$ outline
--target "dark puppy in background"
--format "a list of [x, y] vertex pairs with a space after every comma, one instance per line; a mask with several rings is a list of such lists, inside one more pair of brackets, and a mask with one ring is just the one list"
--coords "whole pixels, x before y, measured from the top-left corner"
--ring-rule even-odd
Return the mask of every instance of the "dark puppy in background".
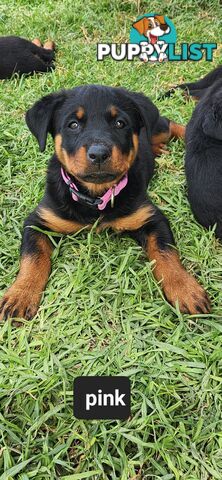
[[55, 54], [54, 50], [55, 46], [53, 42], [47, 41], [42, 48], [40, 40], [36, 39], [32, 42], [22, 38], [14, 36], [8, 36], [4, 37], [0, 37], [0, 79], [9, 79], [13, 74], [18, 73], [19, 75], [24, 74], [32, 74], [35, 72], [46, 72], [54, 68], [54, 64]]
[[180, 89], [183, 90], [185, 96], [189, 98], [190, 97], [197, 101], [203, 97], [207, 91], [218, 79], [222, 79], [222, 65], [220, 65], [201, 79], [195, 82], [188, 82], [181, 84], [177, 85], [168, 91], [159, 98], [164, 98], [169, 97], [174, 93], [176, 89]]
[[48, 236], [38, 229], [69, 234], [79, 231], [84, 227], [91, 228], [96, 220], [98, 224], [98, 230], [109, 228], [119, 233], [124, 233], [130, 236], [142, 246], [150, 260], [154, 262], [154, 275], [161, 284], [167, 300], [174, 305], [177, 301], [181, 311], [193, 314], [209, 312], [210, 305], [207, 295], [203, 289], [181, 264], [168, 221], [161, 211], [152, 203], [147, 194], [147, 187], [154, 170], [154, 155], [152, 151], [152, 143], [156, 146], [165, 139], [175, 136], [178, 126], [161, 117], [155, 105], [144, 95], [117, 88], [94, 85], [88, 85], [46, 96], [35, 104], [28, 112], [26, 118], [28, 126], [39, 142], [40, 150], [44, 151], [48, 132], [54, 137], [55, 152], [49, 163], [45, 194], [37, 207], [26, 220], [22, 239], [20, 271], [15, 281], [5, 294], [0, 304], [0, 318], [19, 317], [31, 318], [36, 314], [42, 294], [49, 277], [51, 266], [50, 258], [53, 246]]
[[198, 104], [195, 109], [186, 130], [186, 148], [185, 165], [188, 188], [188, 197], [195, 217], [203, 226], [207, 228], [216, 224], [216, 236], [222, 240], [222, 78], [215, 82]]

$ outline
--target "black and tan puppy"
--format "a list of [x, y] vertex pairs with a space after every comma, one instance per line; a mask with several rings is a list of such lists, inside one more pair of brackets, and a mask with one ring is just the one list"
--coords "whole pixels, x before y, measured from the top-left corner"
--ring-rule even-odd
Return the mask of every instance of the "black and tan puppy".
[[188, 187], [188, 197], [194, 214], [197, 220], [205, 227], [209, 227], [217, 224], [215, 232], [217, 236], [222, 240], [222, 79], [215, 82], [198, 104], [195, 109], [186, 131], [186, 149], [185, 164]]
[[222, 79], [222, 65], [220, 65], [205, 76], [199, 80], [195, 82], [188, 82], [181, 84], [177, 85], [165, 93], [161, 98], [169, 97], [170, 96], [174, 93], [176, 89], [180, 89], [183, 90], [186, 97], [191, 97], [195, 100], [199, 100], [204, 96], [207, 91], [218, 79]]
[[123, 89], [92, 85], [79, 87], [47, 96], [36, 103], [28, 112], [26, 118], [29, 128], [38, 140], [41, 151], [45, 148], [48, 132], [53, 135], [55, 146], [55, 152], [49, 163], [46, 190], [43, 198], [37, 207], [26, 220], [22, 241], [20, 270], [16, 280], [5, 294], [0, 305], [2, 319], [10, 316], [32, 318], [36, 313], [50, 273], [50, 257], [53, 247], [47, 235], [31, 228], [35, 226], [45, 230], [70, 234], [76, 232], [86, 226], [91, 227], [97, 219], [99, 231], [109, 227], [117, 232], [128, 234], [142, 246], [150, 260], [155, 260], [154, 273], [157, 280], [161, 282], [166, 297], [173, 305], [178, 301], [180, 310], [192, 314], [209, 312], [209, 300], [204, 290], [182, 265], [174, 245], [174, 239], [167, 219], [150, 200], [147, 195], [147, 187], [154, 170], [154, 156], [151, 149], [151, 139], [154, 132], [154, 143], [170, 135], [169, 130], [169, 121], [160, 117], [157, 109], [150, 100], [141, 94], [129, 92]]
[[54, 50], [54, 43], [49, 41], [44, 44], [44, 47], [41, 46], [41, 42], [37, 39], [32, 42], [22, 38], [14, 36], [7, 36], [3, 37], [0, 37], [0, 79], [9, 79], [13, 74], [18, 73], [19, 75], [24, 74], [31, 74], [35, 72], [46, 72], [54, 68], [54, 59], [55, 55]]

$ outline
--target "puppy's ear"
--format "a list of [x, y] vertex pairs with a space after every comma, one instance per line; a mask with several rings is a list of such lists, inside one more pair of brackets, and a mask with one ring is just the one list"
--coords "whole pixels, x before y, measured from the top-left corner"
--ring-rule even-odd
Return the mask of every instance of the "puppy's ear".
[[205, 135], [221, 141], [222, 141], [222, 117], [220, 113], [215, 110], [217, 109], [212, 108], [206, 115], [203, 121], [202, 125], [203, 131]]
[[166, 25], [166, 23], [163, 15], [155, 15], [154, 18], [159, 21], [160, 24], [162, 25]]
[[143, 17], [143, 18], [133, 23], [133, 27], [141, 34], [139, 35], [144, 35], [145, 33], [148, 29], [148, 19], [147, 17]]
[[144, 126], [146, 129], [148, 138], [150, 138], [154, 129], [154, 128], [158, 121], [159, 117], [159, 112], [157, 108], [150, 99], [143, 94], [142, 93], [132, 92], [119, 88], [119, 92], [128, 98], [132, 103], [132, 108], [137, 111], [140, 118], [140, 127]]
[[32, 108], [29, 109], [26, 114], [26, 121], [27, 125], [32, 133], [38, 141], [41, 153], [45, 150], [46, 145], [46, 141], [48, 132], [53, 134], [53, 119], [55, 111], [59, 106], [63, 103], [65, 96], [64, 92], [56, 94], [51, 94], [44, 97], [40, 100], [35, 103]]

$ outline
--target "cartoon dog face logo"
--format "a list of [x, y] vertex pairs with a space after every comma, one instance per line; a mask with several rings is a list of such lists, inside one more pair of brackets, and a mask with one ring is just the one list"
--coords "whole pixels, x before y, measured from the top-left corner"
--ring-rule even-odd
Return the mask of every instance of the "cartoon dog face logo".
[[149, 40], [151, 44], [153, 44], [157, 43], [159, 37], [163, 35], [167, 34], [170, 32], [170, 28], [165, 21], [164, 16], [160, 15], [156, 15], [153, 17], [144, 17], [141, 19], [133, 23], [133, 27], [142, 35], [146, 36]]
[[[163, 40], [158, 39], [164, 35], [169, 34], [171, 30], [169, 25], [167, 24], [164, 15], [154, 15], [149, 17], [145, 16], [133, 23], [133, 27], [138, 31], [141, 36], [147, 37], [149, 43], [153, 45], [157, 45], [161, 46], [167, 43]], [[160, 62], [167, 59], [167, 55], [165, 53], [161, 53], [158, 59]], [[156, 55], [152, 55], [149, 59], [151, 61], [157, 61]], [[146, 56], [140, 57], [142, 61], [147, 61]]]

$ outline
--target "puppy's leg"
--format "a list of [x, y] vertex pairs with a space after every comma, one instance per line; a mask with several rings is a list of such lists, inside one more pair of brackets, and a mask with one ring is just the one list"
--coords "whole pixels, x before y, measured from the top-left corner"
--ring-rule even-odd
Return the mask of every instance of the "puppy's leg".
[[15, 281], [9, 289], [7, 290], [0, 303], [0, 321], [9, 317], [16, 317], [30, 319], [36, 314], [50, 271], [50, 257], [52, 250], [52, 244], [45, 235], [35, 232], [35, 233], [25, 235], [27, 244], [23, 244], [19, 273]]
[[185, 127], [170, 120], [165, 117], [159, 117], [158, 121], [152, 133], [151, 142], [152, 150], [155, 156], [158, 156], [164, 153], [169, 153], [166, 148], [166, 144], [173, 138], [185, 138]]
[[41, 210], [35, 211], [25, 220], [21, 250], [21, 254], [20, 269], [17, 278], [10, 288], [6, 292], [0, 302], [0, 320], [10, 317], [14, 317], [30, 319], [36, 314], [41, 298], [43, 292], [47, 283], [51, 268], [51, 262], [50, 258], [53, 250], [53, 246], [47, 235], [32, 228], [34, 226], [46, 230], [64, 233], [71, 233], [77, 231], [84, 226], [74, 222], [64, 220], [46, 208]]
[[187, 272], [181, 263], [177, 252], [174, 246], [174, 239], [168, 221], [160, 211], [154, 206], [153, 214], [149, 221], [144, 224], [141, 228], [130, 233], [131, 236], [144, 248], [149, 259], [154, 262], [153, 273], [158, 282], [161, 282], [164, 293], [168, 301], [174, 306], [177, 301], [181, 312], [193, 314], [206, 313], [210, 312], [210, 303], [207, 294], [194, 278], [194, 277]]

